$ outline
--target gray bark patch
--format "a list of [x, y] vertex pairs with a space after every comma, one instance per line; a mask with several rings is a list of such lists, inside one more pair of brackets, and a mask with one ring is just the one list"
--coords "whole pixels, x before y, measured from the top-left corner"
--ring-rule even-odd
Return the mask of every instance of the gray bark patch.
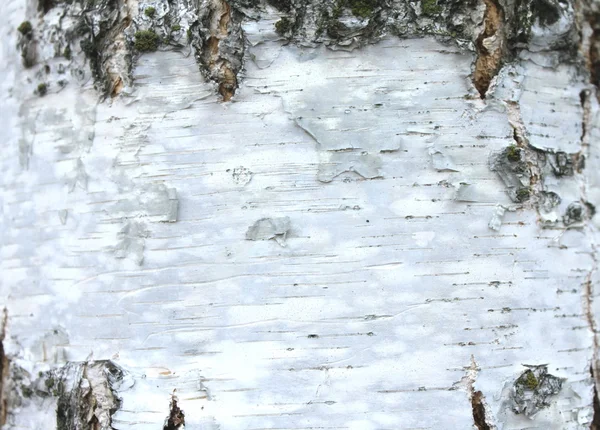
[[115, 257], [120, 259], [128, 257], [135, 261], [140, 266], [143, 262], [144, 257], [145, 239], [148, 237], [149, 233], [146, 229], [144, 224], [139, 222], [128, 222], [119, 233], [118, 236], [119, 241], [114, 249], [114, 253]]

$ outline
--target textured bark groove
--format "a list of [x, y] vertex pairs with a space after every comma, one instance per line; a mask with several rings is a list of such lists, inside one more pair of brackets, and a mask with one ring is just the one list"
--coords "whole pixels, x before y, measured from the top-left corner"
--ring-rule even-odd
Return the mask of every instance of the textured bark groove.
[[[599, 205], [600, 161], [595, 152], [598, 110], [590, 81], [597, 58], [587, 43], [577, 53], [588, 56], [590, 66], [568, 61], [573, 40], [571, 3], [546, 11], [534, 0], [345, 1], [153, 0], [37, 1], [48, 13], [33, 24], [40, 62], [31, 70], [22, 69], [14, 43], [26, 36], [16, 31], [20, 19], [33, 19], [24, 0], [11, 0], [20, 14], [0, 26], [15, 29], [0, 85], [7, 90], [3, 136], [10, 147], [2, 159], [2, 251], [0, 292], [10, 310], [10, 332], [0, 345], [0, 386], [9, 398], [0, 397], [1, 418], [10, 428], [100, 429], [117, 428], [192, 429], [284, 428], [306, 425], [316, 428], [445, 428], [584, 430], [600, 421], [597, 392], [581, 371], [590, 367], [599, 301], [593, 298], [597, 277], [592, 205]], [[96, 85], [116, 100], [97, 100], [88, 68], [94, 58]], [[136, 47], [136, 32], [152, 32], [155, 49]], [[556, 377], [537, 364], [524, 371], [521, 363], [548, 363]], [[585, 42], [596, 38], [585, 15]], [[35, 86], [47, 83], [48, 94], [34, 96]], [[19, 154], [30, 162], [30, 170], [18, 169]], [[53, 52], [49, 35], [56, 29], [60, 37]], [[529, 398], [545, 390], [549, 394], [534, 405]]]
[[229, 101], [234, 95], [238, 85], [237, 75], [241, 68], [241, 58], [243, 54], [243, 42], [240, 24], [233, 20], [233, 9], [226, 0], [213, 0], [211, 4], [212, 8], [207, 17], [207, 34], [200, 55], [201, 62], [207, 70], [209, 78], [218, 83], [218, 91], [224, 101]]

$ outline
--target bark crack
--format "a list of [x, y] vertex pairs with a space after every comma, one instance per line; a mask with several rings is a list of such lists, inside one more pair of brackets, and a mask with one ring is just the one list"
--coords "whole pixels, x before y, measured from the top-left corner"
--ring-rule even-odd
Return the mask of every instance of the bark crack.
[[485, 410], [484, 399], [483, 395], [481, 391], [477, 391], [472, 394], [471, 399], [473, 414], [474, 423], [478, 430], [491, 430], [490, 426], [487, 423], [485, 417]]
[[465, 388], [466, 388], [471, 403], [474, 425], [479, 430], [497, 430], [494, 425], [489, 424], [490, 419], [488, 414], [486, 411], [485, 397], [481, 391], [475, 389], [475, 383], [480, 369], [477, 364], [473, 355], [471, 355], [471, 363], [466, 369], [466, 374], [458, 384]]
[[212, 0], [211, 9], [206, 16], [205, 27], [202, 31], [204, 35], [202, 46], [198, 49], [199, 55], [198, 60], [206, 69], [209, 78], [218, 84], [218, 91], [225, 102], [231, 100], [238, 86], [237, 75], [241, 69], [243, 53], [243, 40], [241, 26], [234, 18], [234, 11], [226, 0]]
[[[588, 22], [591, 28], [591, 32], [588, 43], [589, 47], [587, 51], [587, 64], [590, 74], [590, 82], [598, 89], [600, 86], [600, 23], [597, 18], [597, 14], [593, 13], [589, 13]], [[600, 100], [600, 93], [597, 92], [597, 96]]]
[[580, 139], [582, 151], [589, 146], [588, 137], [588, 131], [591, 118], [590, 89], [585, 89], [580, 92], [580, 101], [583, 113], [582, 118], [582, 131]]
[[590, 372], [593, 382], [594, 380], [593, 393], [593, 409], [594, 413], [592, 422], [589, 430], [600, 430], [600, 401], [598, 395], [598, 391], [596, 383], [595, 385], [596, 378], [594, 368], [593, 366], [590, 366]]
[[504, 27], [504, 12], [498, 0], [483, 0], [485, 4], [486, 8], [484, 16], [484, 29], [477, 39], [476, 44], [477, 56], [473, 80], [475, 86], [479, 92], [482, 99], [485, 98], [486, 94], [493, 79], [501, 68], [505, 50], [506, 50], [506, 37]]
[[178, 406], [177, 399], [174, 393], [171, 398], [170, 407], [170, 413], [164, 426], [162, 430], [175, 430], [179, 429], [184, 428], [185, 424], [185, 416], [183, 411]]
[[7, 408], [8, 400], [5, 394], [5, 387], [9, 371], [10, 362], [7, 356], [6, 356], [3, 343], [5, 338], [8, 315], [7, 309], [4, 307], [0, 333], [0, 428], [7, 422]]

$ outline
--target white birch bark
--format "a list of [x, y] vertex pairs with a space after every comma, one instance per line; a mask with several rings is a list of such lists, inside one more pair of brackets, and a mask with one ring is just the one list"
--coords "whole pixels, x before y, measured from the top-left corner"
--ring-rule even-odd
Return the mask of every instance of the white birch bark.
[[[287, 42], [274, 31], [282, 12], [268, 5], [238, 21], [244, 38], [243, 68], [211, 51], [203, 75], [184, 34], [194, 15], [182, 2], [125, 2], [121, 10], [133, 24], [114, 31], [103, 65], [113, 95], [102, 99], [80, 47], [73, 43], [71, 60], [55, 54], [61, 38], [51, 31], [71, 18], [62, 3], [42, 14], [30, 0], [7, 0], [0, 15], [2, 112], [0, 293], [5, 309], [3, 387], [4, 429], [161, 429], [176, 398], [188, 429], [588, 429], [592, 425], [597, 347], [597, 222], [592, 209], [600, 203], [598, 105], [585, 54], [595, 42], [581, 4], [563, 6], [554, 24], [534, 23], [528, 45], [502, 64], [483, 100], [473, 82], [478, 55], [474, 41], [484, 29], [484, 3], [472, 10], [472, 40], [422, 34], [399, 38], [390, 31], [363, 47], [350, 35], [346, 44]], [[127, 57], [126, 41], [176, 6], [181, 24], [173, 38], [182, 41], [179, 49], [164, 44], [156, 51]], [[544, 366], [562, 385], [542, 403], [516, 414], [519, 388], [537, 400], [547, 381], [538, 367], [527, 387], [527, 365]], [[26, 19], [33, 24], [37, 64], [25, 69], [20, 58], [24, 38], [15, 29]], [[220, 41], [233, 30], [220, 34], [226, 3], [218, 3], [208, 27]], [[576, 61], [565, 61], [555, 40], [580, 40]], [[491, 53], [503, 47], [498, 33], [485, 41]], [[350, 28], [361, 21], [346, 10], [341, 18]], [[157, 7], [155, 18], [143, 15], [149, 6]], [[418, 17], [436, 24], [413, 4]], [[67, 410], [86, 419], [61, 416]], [[84, 413], [77, 402], [89, 402]]]

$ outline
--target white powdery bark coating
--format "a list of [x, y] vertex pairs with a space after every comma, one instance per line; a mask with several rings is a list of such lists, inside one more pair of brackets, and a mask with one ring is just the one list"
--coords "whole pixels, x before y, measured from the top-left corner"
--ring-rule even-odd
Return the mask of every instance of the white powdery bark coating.
[[[112, 418], [117, 429], [157, 429], [167, 416], [171, 392], [176, 391], [188, 428], [216, 429], [317, 428], [371, 429], [472, 428], [473, 420], [469, 389], [482, 390], [491, 423], [499, 428], [577, 429], [590, 427], [592, 386], [589, 371], [594, 346], [582, 286], [595, 271], [594, 233], [588, 230], [540, 229], [534, 209], [505, 211], [498, 232], [487, 227], [501, 205], [512, 205], [498, 176], [488, 168], [489, 155], [515, 142], [502, 96], [485, 104], [470, 83], [472, 56], [430, 39], [389, 39], [353, 52], [283, 46], [278, 42], [255, 43], [260, 38], [248, 28], [251, 47], [243, 81], [233, 103], [219, 104], [212, 85], [204, 82], [191, 55], [164, 51], [141, 56], [134, 72], [134, 93], [99, 105], [91, 88], [72, 84], [41, 99], [31, 95], [22, 78], [12, 36], [3, 40], [0, 61], [3, 94], [13, 88], [1, 118], [4, 149], [2, 160], [2, 297], [10, 315], [8, 349], [31, 372], [73, 361], [111, 358], [131, 374], [136, 384], [119, 392], [124, 406]], [[562, 118], [581, 116], [581, 107], [571, 102], [579, 97], [580, 84], [567, 85], [567, 70], [543, 70], [523, 60], [525, 77], [520, 105], [525, 127], [553, 123], [554, 137], [539, 144], [574, 151], [575, 142], [562, 147]], [[567, 379], [557, 400], [531, 420], [508, 411], [506, 389], [528, 364], [546, 364], [552, 374]], [[246, 241], [246, 231], [262, 218], [290, 219], [284, 248], [274, 240]], [[10, 416], [10, 425], [32, 428], [51, 419], [52, 399], [44, 410], [24, 399], [21, 411]], [[564, 202], [578, 201], [586, 189], [584, 177], [574, 177], [559, 187]], [[14, 0], [1, 20], [3, 29], [16, 28], [22, 15]], [[535, 104], [529, 92], [546, 88], [556, 104]], [[565, 129], [571, 136], [581, 132], [581, 122]], [[554, 87], [568, 85], [557, 96]]]

